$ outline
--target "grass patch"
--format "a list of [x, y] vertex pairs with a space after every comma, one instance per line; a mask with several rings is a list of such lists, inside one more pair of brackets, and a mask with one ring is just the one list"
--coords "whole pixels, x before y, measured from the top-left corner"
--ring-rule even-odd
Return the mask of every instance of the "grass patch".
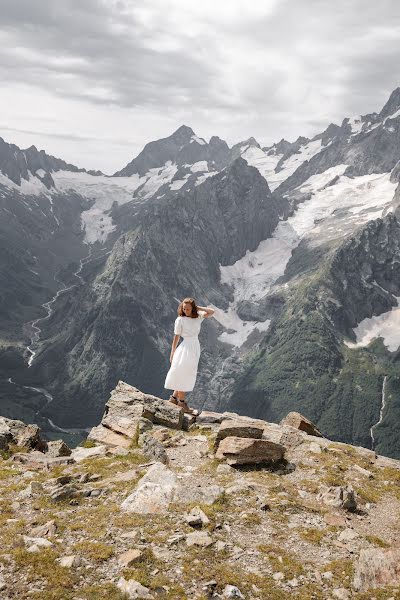
[[301, 539], [309, 543], [319, 545], [323, 539], [326, 535], [326, 531], [316, 528], [306, 528], [302, 529], [298, 529], [297, 531]]
[[351, 582], [353, 578], [354, 574], [354, 564], [350, 560], [346, 559], [339, 559], [330, 562], [324, 565], [324, 572], [332, 572], [333, 576], [332, 583], [334, 587], [343, 587], [350, 588]]
[[259, 551], [266, 555], [274, 571], [279, 571], [283, 573], [287, 579], [291, 579], [304, 573], [303, 565], [299, 562], [295, 556], [279, 547], [269, 544], [261, 544], [257, 547]]
[[388, 548], [392, 545], [387, 542], [376, 536], [372, 535], [368, 535], [364, 537], [368, 542], [376, 546], [383, 548]]
[[96, 562], [102, 562], [108, 560], [114, 553], [114, 548], [111, 546], [102, 542], [99, 542], [87, 540], [84, 540], [74, 543], [71, 549], [72, 553], [76, 552], [83, 554], [87, 558], [92, 560]]

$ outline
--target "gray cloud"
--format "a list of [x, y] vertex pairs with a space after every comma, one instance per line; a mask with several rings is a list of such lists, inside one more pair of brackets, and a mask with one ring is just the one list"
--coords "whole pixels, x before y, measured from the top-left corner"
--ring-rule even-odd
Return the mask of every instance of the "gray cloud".
[[[284, 137], [292, 139], [300, 135], [313, 135], [333, 121], [340, 122], [345, 116], [379, 110], [393, 88], [400, 84], [397, 73], [400, 56], [400, 6], [397, 0], [381, 0], [377, 3], [354, 0], [269, 0], [257, 3], [240, 0], [217, 3], [211, 0], [143, 0], [139, 3], [129, 0], [1, 0], [0, 29], [0, 78], [17, 95], [22, 87], [32, 89], [32, 99], [46, 97], [50, 112], [59, 111], [58, 134], [47, 130], [42, 134], [60, 139], [60, 153], [63, 136], [74, 141], [122, 138], [120, 126], [127, 118], [132, 125], [126, 127], [127, 144], [134, 128], [136, 149], [151, 139], [163, 137], [184, 122], [203, 136], [219, 135], [231, 143], [253, 135], [263, 143], [270, 143]], [[18, 109], [11, 113], [8, 107], [10, 129], [21, 127], [20, 132], [41, 131], [25, 114], [23, 123], [18, 123]], [[78, 119], [85, 132], [71, 131]], [[113, 163], [110, 170], [121, 167]], [[140, 122], [146, 115], [146, 126]], [[92, 116], [85, 121], [84, 113]]]

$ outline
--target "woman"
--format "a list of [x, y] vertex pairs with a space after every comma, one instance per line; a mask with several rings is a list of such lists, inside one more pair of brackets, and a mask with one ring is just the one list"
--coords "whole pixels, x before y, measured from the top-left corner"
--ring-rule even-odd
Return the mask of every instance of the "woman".
[[[193, 390], [196, 381], [198, 364], [201, 351], [198, 337], [203, 319], [210, 317], [214, 314], [215, 310], [209, 307], [198, 306], [193, 298], [189, 297], [183, 300], [179, 305], [178, 310], [178, 316], [175, 321], [174, 330], [174, 335], [170, 357], [171, 366], [165, 378], [164, 388], [174, 390], [174, 393], [169, 397], [169, 402], [183, 408], [185, 413], [192, 414], [198, 414], [188, 406], [185, 400], [185, 393]], [[177, 347], [181, 335], [184, 338], [182, 343]]]

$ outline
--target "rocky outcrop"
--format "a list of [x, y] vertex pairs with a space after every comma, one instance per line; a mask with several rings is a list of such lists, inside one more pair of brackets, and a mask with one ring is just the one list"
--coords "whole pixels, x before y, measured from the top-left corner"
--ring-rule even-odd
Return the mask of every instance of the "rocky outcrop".
[[[351, 598], [354, 593], [390, 597], [398, 584], [396, 515], [399, 505], [397, 485], [400, 474], [400, 461], [377, 456], [374, 452], [306, 433], [295, 426], [272, 423], [233, 413], [206, 413], [186, 430], [177, 428], [174, 416], [165, 424], [170, 404], [120, 380], [107, 403], [108, 426], [114, 422], [120, 446], [103, 444], [73, 449], [70, 456], [48, 457], [34, 448], [1, 460], [0, 494], [5, 511], [1, 530], [7, 540], [0, 576], [1, 597], [25, 596], [28, 585], [34, 582], [32, 562], [40, 572], [40, 594], [65, 595], [64, 578], [71, 575], [71, 593], [84, 596], [87, 588], [104, 597], [124, 591], [131, 597], [173, 597], [246, 598], [289, 597], [298, 593], [329, 598]], [[135, 418], [144, 420], [147, 428], [137, 437], [131, 422]], [[38, 455], [43, 457], [39, 479], [32, 465]], [[42, 568], [50, 553], [54, 560], [52, 573]], [[189, 578], [183, 577], [178, 562], [191, 570]], [[15, 461], [15, 456], [31, 457], [31, 461]], [[31, 517], [40, 507], [40, 520]], [[72, 577], [83, 571], [85, 579]], [[307, 420], [298, 415], [297, 425]], [[164, 450], [158, 457], [153, 448]], [[133, 442], [126, 449], [124, 439]], [[59, 441], [53, 446], [62, 452]], [[167, 455], [167, 465], [159, 459]]]

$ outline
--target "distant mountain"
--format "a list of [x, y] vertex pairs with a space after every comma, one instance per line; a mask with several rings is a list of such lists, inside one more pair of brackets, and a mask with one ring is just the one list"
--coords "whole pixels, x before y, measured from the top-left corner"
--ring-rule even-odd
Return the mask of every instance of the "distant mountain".
[[310, 139], [300, 136], [293, 143], [283, 139], [265, 148], [253, 136], [230, 147], [215, 135], [207, 142], [184, 124], [168, 137], [150, 142], [122, 169], [110, 177], [75, 167], [35, 149], [21, 150], [2, 141], [0, 145], [0, 273], [1, 281], [0, 414], [25, 420], [41, 419], [41, 427], [71, 430], [96, 423], [103, 410], [102, 400], [121, 378], [157, 395], [168, 393], [162, 387], [168, 364], [172, 324], [179, 299], [189, 294], [217, 309], [201, 330], [202, 353], [198, 380], [189, 400], [197, 406], [238, 411], [275, 421], [294, 409], [313, 419], [326, 436], [377, 448], [382, 453], [400, 457], [400, 374], [397, 358], [400, 341], [398, 322], [400, 243], [400, 88], [396, 89], [380, 112], [345, 118]]

